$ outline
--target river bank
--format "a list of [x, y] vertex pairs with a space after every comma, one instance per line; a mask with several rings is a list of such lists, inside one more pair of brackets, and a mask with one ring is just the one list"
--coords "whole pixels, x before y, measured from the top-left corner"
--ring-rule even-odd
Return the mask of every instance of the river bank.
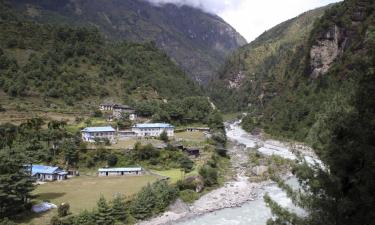
[[226, 131], [229, 140], [234, 143], [234, 147], [230, 148], [228, 152], [231, 158], [232, 166], [236, 173], [234, 179], [227, 182], [221, 187], [208, 193], [192, 204], [188, 205], [180, 201], [178, 201], [170, 207], [170, 210], [157, 217], [150, 220], [139, 223], [138, 225], [159, 225], [180, 224], [184, 225], [191, 224], [200, 224], [193, 221], [199, 221], [199, 217], [203, 217], [208, 216], [224, 209], [238, 208], [249, 202], [255, 202], [250, 206], [255, 208], [258, 204], [262, 212], [259, 213], [257, 221], [265, 221], [270, 215], [270, 211], [265, 206], [263, 200], [263, 196], [267, 191], [275, 194], [276, 198], [280, 197], [285, 204], [281, 204], [287, 206], [291, 203], [283, 192], [271, 181], [267, 181], [256, 183], [250, 182], [246, 174], [246, 166], [248, 162], [248, 157], [250, 149], [255, 149], [263, 154], [270, 155], [274, 154], [287, 159], [296, 159], [295, 151], [298, 151], [310, 158], [316, 158], [310, 154], [305, 154], [297, 149], [302, 148], [306, 153], [311, 152], [304, 147], [296, 148], [285, 143], [273, 140], [264, 140], [260, 137], [254, 136], [247, 133], [240, 127], [240, 121], [231, 122], [226, 124]]

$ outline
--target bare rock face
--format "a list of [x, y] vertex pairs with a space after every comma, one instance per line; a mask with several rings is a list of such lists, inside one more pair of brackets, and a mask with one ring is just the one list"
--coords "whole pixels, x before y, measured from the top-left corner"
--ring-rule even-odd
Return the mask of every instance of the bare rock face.
[[313, 45], [310, 51], [310, 65], [312, 69], [311, 77], [316, 78], [327, 73], [331, 65], [337, 57], [341, 55], [343, 52], [342, 44], [343, 40], [343, 36], [341, 31], [339, 27], [335, 25], [326, 32], [323, 37], [318, 40], [315, 45]]
[[268, 167], [266, 166], [257, 166], [252, 168], [252, 173], [257, 176], [261, 176], [267, 172], [268, 171]]
[[229, 80], [229, 85], [227, 86], [231, 89], [237, 89], [241, 86], [242, 82], [245, 78], [245, 74], [241, 71], [240, 71], [235, 75], [234, 75], [232, 79]]

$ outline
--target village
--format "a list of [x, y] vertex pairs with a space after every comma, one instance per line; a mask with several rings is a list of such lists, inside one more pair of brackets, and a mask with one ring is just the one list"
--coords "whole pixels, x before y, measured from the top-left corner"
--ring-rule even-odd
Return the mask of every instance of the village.
[[[189, 124], [176, 126], [166, 122], [154, 122], [149, 118], [142, 117], [137, 114], [135, 109], [129, 106], [113, 103], [100, 104], [96, 113], [101, 115], [90, 119], [96, 122], [84, 123], [78, 121], [78, 125], [67, 125], [67, 129], [74, 127], [77, 131], [77, 136], [84, 147], [80, 153], [80, 157], [86, 158], [86, 163], [80, 163], [64, 165], [60, 163], [46, 164], [37, 163], [29, 165], [25, 165], [26, 169], [35, 180], [37, 186], [34, 192], [38, 200], [32, 210], [36, 213], [47, 212], [31, 222], [38, 222], [42, 220], [49, 220], [55, 208], [61, 204], [70, 203], [73, 214], [94, 206], [100, 195], [110, 199], [119, 194], [126, 196], [131, 196], [135, 194], [144, 186], [159, 180], [164, 180], [171, 184], [175, 184], [189, 177], [198, 180], [199, 170], [212, 158], [216, 151], [210, 127], [205, 124]], [[126, 121], [128, 125], [121, 127], [117, 125], [117, 121]], [[98, 159], [100, 154], [105, 154], [104, 159]], [[90, 160], [97, 161], [91, 164]], [[85, 191], [90, 188], [90, 192]]]

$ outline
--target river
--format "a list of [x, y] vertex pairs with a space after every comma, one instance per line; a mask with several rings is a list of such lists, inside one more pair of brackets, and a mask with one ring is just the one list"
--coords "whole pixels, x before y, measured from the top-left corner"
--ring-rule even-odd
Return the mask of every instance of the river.
[[[267, 220], [272, 216], [270, 210], [264, 203], [263, 197], [267, 192], [272, 199], [282, 206], [290, 209], [301, 215], [305, 212], [295, 207], [283, 191], [272, 182], [268, 181], [257, 183], [251, 183], [246, 175], [249, 151], [258, 151], [266, 155], [277, 155], [284, 158], [293, 160], [297, 158], [294, 153], [298, 151], [309, 162], [316, 162], [318, 161], [312, 150], [301, 144], [283, 143], [279, 141], [257, 137], [249, 134], [242, 129], [239, 121], [229, 123], [226, 123], [226, 130], [228, 139], [235, 144], [228, 152], [231, 158], [231, 162], [236, 174], [233, 180], [228, 181], [221, 187], [208, 193], [192, 204], [188, 206], [180, 201], [171, 206], [170, 210], [156, 217], [138, 224], [139, 225], [234, 225], [266, 225]], [[293, 176], [285, 181], [292, 187], [298, 188], [298, 182]]]
[[[256, 190], [256, 198], [252, 201], [248, 202], [239, 207], [232, 208], [228, 208], [198, 216], [176, 224], [181, 225], [266, 225], [267, 220], [272, 216], [269, 208], [265, 204], [263, 197], [265, 193], [268, 193], [273, 200], [277, 202], [282, 206], [289, 208], [298, 213], [303, 214], [302, 210], [295, 207], [283, 191], [274, 184], [270, 184]], [[295, 159], [296, 157], [288, 147], [280, 142], [272, 140], [262, 140], [247, 133], [241, 128], [238, 121], [231, 124], [227, 124], [227, 135], [230, 140], [238, 145], [243, 145], [249, 148], [257, 148], [258, 151], [264, 154], [270, 155], [274, 154], [289, 159]], [[296, 179], [292, 177], [287, 182], [291, 187], [298, 188], [298, 183]]]

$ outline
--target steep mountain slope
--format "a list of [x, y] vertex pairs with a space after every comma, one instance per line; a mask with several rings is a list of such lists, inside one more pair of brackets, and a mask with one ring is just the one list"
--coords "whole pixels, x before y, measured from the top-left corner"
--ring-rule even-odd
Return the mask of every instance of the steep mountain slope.
[[[236, 64], [229, 62], [226, 68], [234, 68], [240, 64], [247, 75], [238, 88], [230, 88], [228, 80], [223, 82], [227, 87], [226, 91], [230, 93], [239, 101], [243, 101], [240, 106], [249, 111], [249, 115], [244, 119], [243, 124], [246, 129], [250, 131], [257, 127], [263, 127], [269, 134], [302, 140], [309, 140], [319, 138], [324, 134], [315, 133], [325, 129], [320, 129], [326, 122], [327, 115], [336, 112], [351, 110], [350, 98], [356, 90], [358, 84], [364, 75], [373, 73], [374, 69], [373, 55], [374, 43], [374, 31], [375, 23], [374, 14], [375, 2], [368, 0], [348, 0], [334, 5], [325, 11], [323, 16], [315, 21], [305, 37], [293, 45], [286, 43], [283, 48], [279, 48], [274, 55], [268, 57], [252, 70], [244, 63]], [[224, 77], [232, 77], [227, 75], [232, 73], [224, 73]], [[263, 40], [262, 46], [269, 46]], [[252, 56], [252, 50], [247, 54]], [[248, 58], [245, 53], [243, 58]], [[267, 36], [263, 35], [260, 40]], [[273, 31], [278, 31], [277, 27]], [[267, 37], [275, 36], [271, 34]]]
[[61, 0], [57, 1], [45, 0], [13, 0], [9, 2], [18, 9], [25, 12], [29, 17], [41, 22], [46, 22], [65, 23], [77, 25], [89, 25], [94, 26], [104, 33], [107, 38], [115, 40], [127, 40], [139, 42], [148, 41], [153, 41], [170, 56], [186, 71], [196, 80], [204, 84], [211, 78], [214, 73], [224, 61], [225, 57], [234, 50], [246, 43], [245, 39], [240, 35], [229, 25], [217, 16], [206, 13], [198, 9], [185, 6], [179, 7], [172, 4], [168, 4], [161, 6], [156, 6], [151, 4], [144, 0]]
[[285, 84], [290, 81], [290, 70], [294, 70], [297, 65], [293, 65], [293, 55], [300, 51], [304, 43], [307, 39], [315, 21], [323, 14], [327, 7], [323, 7], [304, 13], [297, 17], [282, 23], [264, 33], [251, 43], [242, 47], [232, 55], [230, 56], [219, 74], [219, 79], [213, 81], [210, 86], [210, 92], [213, 99], [224, 109], [237, 110], [241, 110], [247, 108], [248, 106], [259, 107], [263, 105], [283, 90]]
[[91, 105], [97, 105], [98, 102], [108, 98], [123, 102], [146, 99], [178, 99], [188, 96], [202, 95], [201, 91], [197, 84], [175, 65], [166, 54], [158, 50], [152, 43], [138, 44], [125, 42], [117, 43], [106, 43], [103, 37], [95, 30], [87, 28], [74, 28], [63, 26], [44, 25], [22, 20], [11, 10], [0, 2], [0, 89], [6, 93], [5, 97], [1, 99], [1, 104], [12, 103], [23, 99], [44, 108], [54, 105], [69, 105], [84, 108]]

